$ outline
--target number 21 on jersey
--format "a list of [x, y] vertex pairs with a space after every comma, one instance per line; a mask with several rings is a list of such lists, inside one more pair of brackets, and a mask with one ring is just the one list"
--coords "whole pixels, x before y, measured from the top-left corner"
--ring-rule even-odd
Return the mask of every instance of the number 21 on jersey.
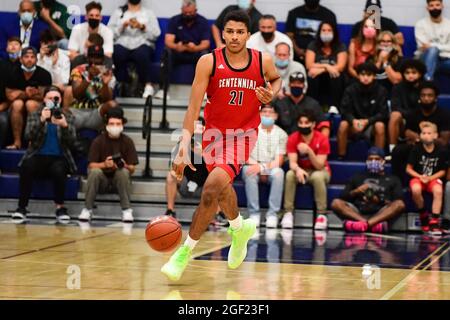
[[230, 93], [231, 99], [230, 97], [229, 105], [235, 105], [233, 106], [239, 105], [237, 106], [242, 106], [243, 101], [244, 91], [231, 90]]

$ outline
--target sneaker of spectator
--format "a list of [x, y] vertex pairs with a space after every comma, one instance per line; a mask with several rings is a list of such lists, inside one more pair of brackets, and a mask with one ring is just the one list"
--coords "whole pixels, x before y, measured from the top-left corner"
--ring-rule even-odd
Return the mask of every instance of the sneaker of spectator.
[[388, 231], [388, 223], [385, 221], [377, 224], [372, 227], [371, 230], [372, 233], [376, 233], [380, 234], [387, 233]]
[[92, 217], [93, 212], [94, 211], [86, 208], [83, 208], [78, 218], [81, 221], [90, 221]]
[[253, 214], [252, 214], [248, 217], [255, 222], [256, 226], [256, 227], [260, 227], [260, 214], [259, 213]]
[[59, 207], [58, 209], [57, 207], [55, 214], [58, 221], [67, 221], [71, 219], [69, 215], [68, 216], [68, 212], [67, 208], [63, 207]]
[[281, 221], [281, 225], [283, 229], [293, 229], [294, 225], [293, 220], [294, 219], [293, 214], [292, 212], [286, 212], [283, 216], [283, 217]]
[[15, 211], [12, 212], [12, 219], [25, 220], [27, 218], [27, 214], [30, 213], [26, 208], [22, 208], [18, 207]]
[[277, 228], [278, 226], [278, 219], [276, 215], [271, 215], [266, 218], [266, 228]]
[[339, 111], [337, 107], [335, 106], [330, 106], [329, 110], [328, 111], [329, 114], [332, 114], [339, 115]]
[[122, 210], [122, 221], [126, 223], [132, 223], [134, 220], [133, 214], [133, 210], [130, 208]]
[[154, 89], [152, 85], [150, 84], [146, 84], [142, 98], [146, 99], [150, 96], [153, 96], [154, 94]]
[[324, 214], [319, 214], [316, 219], [315, 222], [314, 229], [317, 230], [324, 230], [328, 228], [328, 219], [326, 215]]

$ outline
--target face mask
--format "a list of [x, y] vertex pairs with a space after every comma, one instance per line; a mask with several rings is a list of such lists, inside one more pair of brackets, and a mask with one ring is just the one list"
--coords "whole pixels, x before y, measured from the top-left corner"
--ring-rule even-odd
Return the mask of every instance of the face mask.
[[251, 4], [251, 0], [238, 0], [238, 5], [240, 9], [244, 10], [248, 10], [250, 8]]
[[261, 32], [261, 35], [266, 42], [270, 40], [271, 40], [274, 35], [274, 32]]
[[383, 47], [380, 49], [388, 53], [391, 53], [393, 49], [393, 47], [389, 46], [387, 47]]
[[32, 13], [28, 12], [25, 12], [21, 13], [20, 17], [22, 24], [27, 26], [31, 24], [33, 20], [34, 17]]
[[434, 107], [435, 106], [435, 102], [429, 103], [424, 103], [420, 102], [420, 106], [423, 110], [427, 111], [431, 111]]
[[36, 65], [32, 66], [33, 67], [28, 68], [24, 65], [22, 64], [21, 66], [22, 70], [28, 73], [33, 73], [36, 69]]
[[261, 122], [264, 127], [272, 127], [270, 126], [274, 125], [275, 121], [273, 118], [269, 117], [262, 116], [261, 118]]
[[305, 0], [305, 4], [308, 9], [314, 10], [318, 8], [319, 6], [319, 4], [320, 0]]
[[12, 60], [18, 60], [16, 59], [20, 58], [20, 52], [16, 52], [18, 53], [8, 53], [9, 59]]
[[123, 126], [106, 126], [106, 129], [109, 134], [112, 138], [118, 138], [121, 134], [123, 131]]
[[100, 24], [100, 20], [96, 19], [88, 19], [88, 23], [90, 28], [93, 29], [97, 29]]
[[328, 43], [332, 42], [333, 38], [333, 34], [331, 33], [321, 33], [320, 36], [322, 42], [327, 43]]
[[141, 3], [141, 0], [129, 0], [129, 3], [133, 5], [137, 5]]
[[369, 28], [365, 27], [363, 30], [363, 34], [367, 39], [371, 39], [375, 38], [376, 34], [376, 30], [373, 28]]
[[370, 173], [374, 173], [376, 174], [380, 173], [384, 171], [384, 165], [383, 161], [375, 160], [369, 160], [371, 161], [366, 161], [367, 169]]
[[184, 20], [187, 23], [189, 23], [193, 21], [194, 20], [196, 16], [194, 15], [182, 15], [183, 22]]
[[283, 60], [276, 58], [275, 63], [276, 67], [279, 68], [284, 69], [288, 67], [289, 65], [289, 60]]
[[303, 88], [297, 87], [291, 87], [290, 90], [291, 94], [295, 97], [300, 97], [303, 93]]
[[54, 7], [52, 6], [54, 5], [56, 1], [54, 0], [43, 0], [41, 1], [43, 6], [43, 7], [48, 8]]
[[312, 128], [310, 127], [298, 127], [298, 132], [302, 135], [307, 136], [311, 134], [312, 132]]
[[436, 9], [430, 11], [429, 12], [431, 16], [431, 17], [436, 18], [440, 17], [442, 13], [442, 10]]

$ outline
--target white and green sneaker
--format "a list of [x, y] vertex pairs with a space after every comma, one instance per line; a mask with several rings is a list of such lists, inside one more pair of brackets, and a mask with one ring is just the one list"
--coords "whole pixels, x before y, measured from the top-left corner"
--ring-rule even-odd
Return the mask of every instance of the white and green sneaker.
[[182, 245], [171, 257], [167, 263], [161, 268], [161, 272], [167, 276], [170, 280], [174, 281], [178, 281], [181, 277], [191, 258], [192, 250], [186, 245]]
[[242, 225], [240, 229], [236, 230], [232, 230], [231, 227], [228, 229], [228, 233], [232, 236], [232, 241], [228, 256], [228, 265], [230, 269], [235, 269], [239, 267], [245, 259], [247, 252], [247, 243], [252, 237], [256, 231], [256, 222], [250, 219], [242, 220]]

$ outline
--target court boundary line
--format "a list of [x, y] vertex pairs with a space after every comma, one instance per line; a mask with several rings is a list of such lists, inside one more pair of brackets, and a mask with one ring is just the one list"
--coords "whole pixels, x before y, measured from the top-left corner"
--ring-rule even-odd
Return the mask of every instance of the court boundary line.
[[450, 249], [450, 245], [446, 242], [439, 247], [423, 260], [413, 268], [411, 272], [404, 278], [395, 286], [384, 294], [379, 300], [389, 300], [403, 288], [406, 284], [408, 282], [418, 274], [424, 270], [426, 269], [420, 267], [425, 264], [428, 260], [432, 259], [436, 254], [446, 246], [448, 247], [439, 255], [437, 260], [432, 260], [432, 264], [433, 264], [442, 257], [442, 255], [446, 253]]

